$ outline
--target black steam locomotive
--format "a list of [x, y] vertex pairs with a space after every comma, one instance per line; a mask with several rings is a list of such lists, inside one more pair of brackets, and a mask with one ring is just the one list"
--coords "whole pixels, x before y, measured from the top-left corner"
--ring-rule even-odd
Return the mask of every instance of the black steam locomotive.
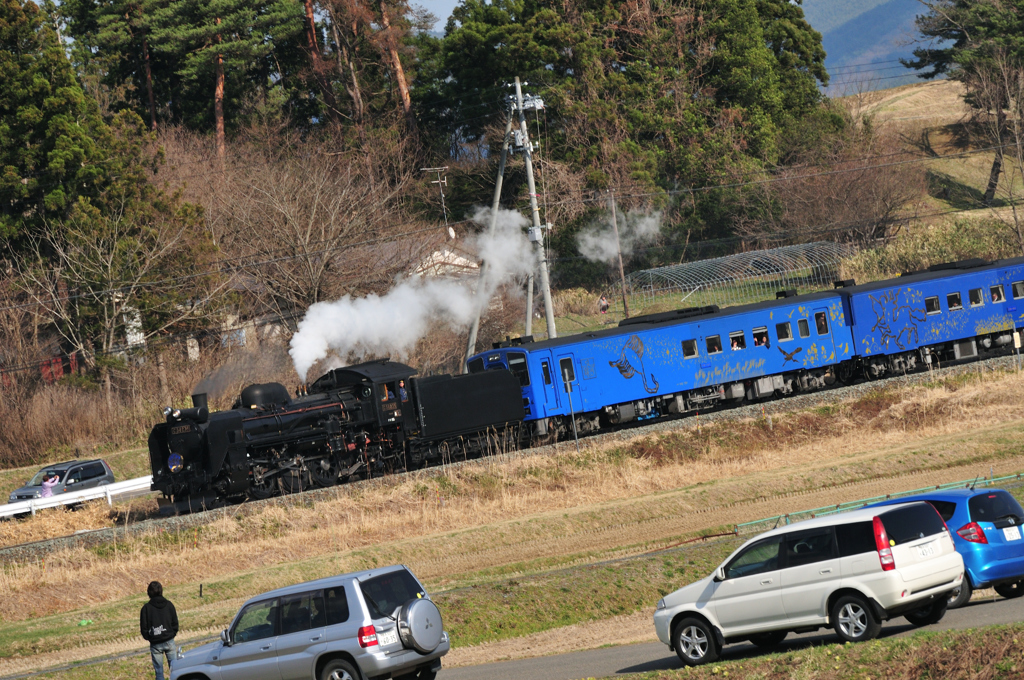
[[179, 511], [197, 510], [248, 497], [258, 499], [416, 468], [435, 463], [514, 449], [522, 446], [524, 409], [519, 381], [510, 371], [492, 371], [468, 375], [415, 377], [415, 369], [384, 359], [329, 371], [294, 399], [279, 382], [246, 386], [231, 410], [210, 413], [205, 394], [193, 395], [193, 409], [165, 409], [166, 422], [155, 425], [148, 440], [153, 475], [152, 490], [161, 492]]

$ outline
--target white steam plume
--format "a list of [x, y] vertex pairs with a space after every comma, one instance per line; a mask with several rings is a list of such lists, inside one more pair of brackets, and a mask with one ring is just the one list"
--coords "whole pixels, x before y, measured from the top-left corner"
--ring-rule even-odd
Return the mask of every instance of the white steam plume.
[[[631, 211], [625, 214], [620, 214], [618, 220], [619, 240], [623, 257], [632, 254], [636, 246], [653, 239], [660, 233], [662, 214], [658, 212], [648, 214]], [[610, 212], [602, 221], [592, 225], [577, 236], [577, 242], [580, 254], [591, 261], [614, 262], [618, 253]]]
[[[332, 352], [348, 363], [369, 353], [406, 356], [425, 335], [433, 322], [441, 321], [453, 329], [465, 329], [486, 305], [499, 286], [516, 276], [530, 273], [536, 264], [533, 252], [522, 230], [528, 223], [525, 217], [516, 211], [500, 210], [493, 233], [484, 232], [474, 240], [478, 257], [488, 263], [487, 279], [479, 283], [412, 277], [401, 281], [383, 296], [372, 294], [362, 298], [344, 297], [337, 301], [316, 303], [310, 307], [291, 340], [289, 352], [299, 375], [304, 379], [311, 366]], [[480, 207], [471, 218], [478, 223], [489, 226], [491, 211]]]

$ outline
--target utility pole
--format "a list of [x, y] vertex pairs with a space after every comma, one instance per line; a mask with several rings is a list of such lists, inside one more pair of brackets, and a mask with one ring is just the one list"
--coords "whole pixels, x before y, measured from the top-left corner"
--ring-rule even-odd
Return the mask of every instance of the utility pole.
[[[505, 130], [493, 198], [488, 234], [493, 235], [496, 225], [499, 207], [504, 173], [511, 139], [512, 118], [510, 110]], [[465, 358], [463, 364], [463, 372], [468, 373], [467, 360], [475, 353], [481, 310], [478, 310], [470, 328]], [[480, 269], [476, 295], [479, 296], [485, 283], [487, 272], [487, 262], [483, 260]]]
[[420, 168], [421, 172], [436, 173], [437, 179], [430, 182], [433, 184], [437, 184], [440, 190], [441, 204], [444, 220], [446, 227], [446, 232], [451, 233], [451, 229], [448, 224], [448, 219], [445, 201], [444, 188], [447, 184], [447, 178], [442, 176], [448, 169], [448, 166], [434, 168]]
[[[544, 301], [547, 326], [547, 334], [549, 339], [557, 337], [552, 305], [546, 255], [543, 243], [543, 235], [539, 213], [532, 161], [532, 144], [529, 139], [521, 82], [518, 75], [515, 79], [516, 98], [520, 127], [520, 132], [526, 167], [528, 190], [530, 199], [533, 225], [529, 231], [528, 238], [533, 244], [539, 262], [541, 291]], [[532, 312], [533, 276], [528, 279], [526, 326], [526, 335], [532, 335]], [[542, 101], [530, 96], [529, 103], [531, 108], [538, 109], [543, 107]]]
[[627, 298], [623, 264], [621, 252], [621, 247], [617, 222], [617, 212], [614, 192], [611, 192], [609, 198], [612, 220], [613, 230], [616, 242], [618, 262], [618, 266], [620, 277], [622, 298], [625, 318], [629, 318], [629, 312]]

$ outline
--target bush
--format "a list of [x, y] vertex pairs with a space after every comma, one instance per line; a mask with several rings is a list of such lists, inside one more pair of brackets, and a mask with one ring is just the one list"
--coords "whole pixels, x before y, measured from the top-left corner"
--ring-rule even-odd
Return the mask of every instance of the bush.
[[973, 258], [992, 260], [1021, 255], [1013, 240], [1008, 239], [1005, 224], [994, 220], [960, 219], [950, 223], [926, 226], [904, 231], [898, 237], [879, 247], [864, 250], [842, 263], [842, 278], [854, 278], [860, 283], [898, 276], [902, 273], [927, 269], [930, 265]]

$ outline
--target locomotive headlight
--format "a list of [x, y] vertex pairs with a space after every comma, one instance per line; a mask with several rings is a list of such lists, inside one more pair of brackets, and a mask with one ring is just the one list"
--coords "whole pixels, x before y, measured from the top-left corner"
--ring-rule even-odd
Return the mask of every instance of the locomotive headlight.
[[173, 409], [169, 406], [168, 406], [164, 408], [162, 412], [165, 417], [170, 416], [173, 411]]
[[175, 409], [171, 412], [171, 416], [176, 419], [179, 419], [181, 415], [181, 411], [177, 409]]

